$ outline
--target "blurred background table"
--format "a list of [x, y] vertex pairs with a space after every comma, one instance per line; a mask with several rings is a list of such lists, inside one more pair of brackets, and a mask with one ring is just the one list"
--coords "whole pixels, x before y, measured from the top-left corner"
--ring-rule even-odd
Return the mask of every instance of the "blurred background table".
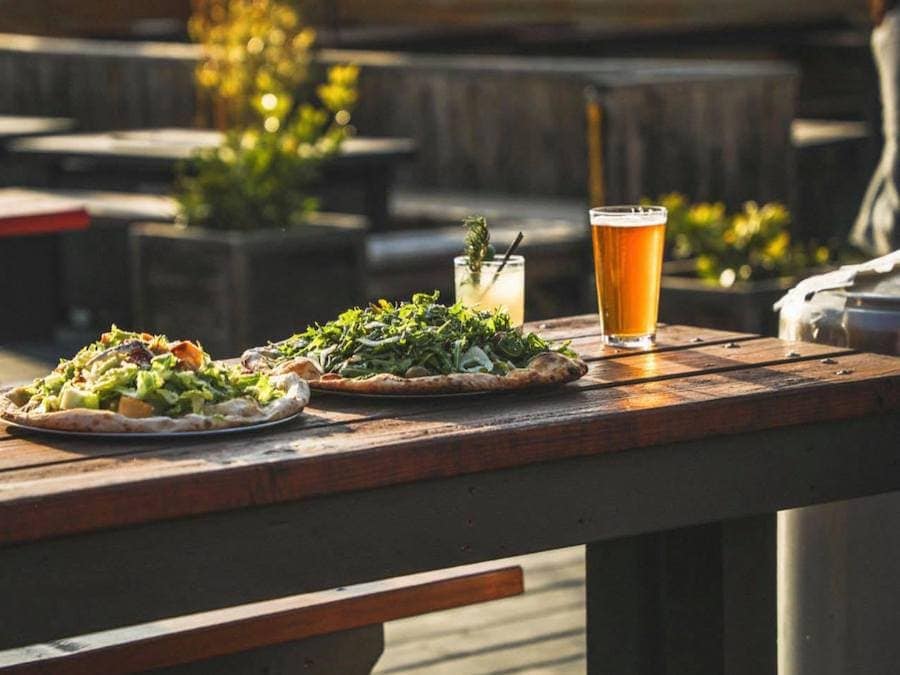
[[60, 300], [59, 294], [60, 265], [58, 237], [61, 233], [87, 228], [91, 219], [81, 202], [47, 195], [36, 195], [27, 191], [11, 190], [0, 190], [0, 340], [5, 341], [51, 337], [55, 326], [59, 320]]
[[[34, 137], [11, 143], [10, 152], [15, 159], [44, 168], [45, 187], [142, 192], [169, 194], [173, 189], [178, 163], [188, 161], [197, 150], [219, 146], [223, 138], [219, 131], [185, 128], [163, 128], [95, 133], [84, 133]], [[385, 229], [388, 221], [388, 204], [396, 167], [415, 156], [415, 142], [402, 138], [370, 138], [359, 137], [346, 140], [339, 154], [325, 163], [317, 193], [323, 210], [336, 210], [367, 215], [374, 230]]]
[[7, 115], [0, 115], [0, 147], [4, 147], [8, 143], [16, 139], [32, 136], [66, 132], [72, 130], [75, 125], [75, 121], [67, 118], [47, 117], [38, 117]]

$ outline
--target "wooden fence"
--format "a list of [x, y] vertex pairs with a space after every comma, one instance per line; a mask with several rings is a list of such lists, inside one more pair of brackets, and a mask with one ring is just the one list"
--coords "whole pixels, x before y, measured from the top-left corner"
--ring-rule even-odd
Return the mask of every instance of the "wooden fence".
[[197, 114], [193, 72], [199, 53], [195, 45], [143, 42], [116, 42], [0, 34], [0, 114], [63, 116], [75, 119], [82, 130], [93, 130], [192, 125]]
[[499, 56], [448, 56], [323, 50], [321, 58], [328, 63], [350, 60], [361, 65], [361, 102], [355, 121], [367, 134], [413, 136], [420, 149], [413, 175], [415, 184], [448, 189], [475, 189], [498, 192], [580, 196], [587, 190], [587, 143], [585, 119], [585, 90], [596, 89], [605, 110], [604, 144], [608, 201], [626, 202], [667, 189], [682, 189], [697, 198], [717, 198], [734, 204], [746, 199], [789, 199], [792, 188], [790, 125], [794, 116], [798, 74], [792, 66], [777, 62], [713, 62], [637, 59], [589, 59]]
[[[419, 148], [416, 163], [403, 179], [410, 186], [583, 197], [587, 189], [587, 140], [585, 128], [585, 89], [596, 88], [606, 109], [604, 137], [608, 200], [625, 201], [670, 188], [684, 189], [696, 198], [740, 199], [788, 199], [791, 190], [790, 131], [798, 75], [793, 67], [777, 62], [747, 62], [431, 55], [322, 49], [319, 56], [323, 64], [354, 62], [362, 67], [361, 100], [354, 122], [364, 135], [413, 137]], [[121, 43], [0, 35], [0, 114], [37, 114], [73, 117], [84, 130], [193, 125], [198, 117], [192, 71], [200, 52], [195, 45], [160, 43]]]
[[424, 24], [441, 22], [455, 24], [524, 23], [603, 22], [671, 25], [681, 23], [700, 25], [711, 23], [761, 23], [817, 20], [859, 14], [861, 4], [850, 0], [794, 0], [790, 3], [779, 0], [757, 0], [751, 3], [744, 0], [378, 0], [340, 0], [334, 3], [339, 17], [344, 22], [367, 23], [387, 23], [386, 16], [394, 23]]

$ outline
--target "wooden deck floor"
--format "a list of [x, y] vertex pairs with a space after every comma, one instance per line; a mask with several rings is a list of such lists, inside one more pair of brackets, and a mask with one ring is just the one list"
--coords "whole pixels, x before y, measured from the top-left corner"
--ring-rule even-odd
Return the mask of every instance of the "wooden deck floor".
[[378, 675], [494, 675], [519, 673], [565, 675], [583, 674], [585, 670], [584, 548], [580, 546], [510, 559], [524, 568], [526, 593], [522, 596], [389, 623], [386, 627], [386, 649], [374, 672]]
[[[511, 563], [523, 565], [526, 591], [522, 596], [389, 623], [386, 627], [386, 649], [375, 670], [375, 675], [475, 675], [528, 674], [579, 675], [585, 672], [584, 548], [581, 546], [508, 559]], [[44, 374], [54, 366], [54, 345], [30, 345], [26, 348], [0, 347], [0, 386], [24, 382]]]

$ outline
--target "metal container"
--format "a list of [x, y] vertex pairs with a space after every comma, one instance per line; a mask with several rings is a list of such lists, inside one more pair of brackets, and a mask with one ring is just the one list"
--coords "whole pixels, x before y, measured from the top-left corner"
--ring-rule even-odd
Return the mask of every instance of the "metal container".
[[886, 354], [900, 354], [900, 251], [861, 265], [844, 267], [837, 271], [807, 279], [790, 291], [774, 306], [780, 310], [779, 334], [781, 338], [815, 342]]
[[[900, 493], [890, 494], [780, 512], [778, 521], [779, 675], [864, 675], [900, 672], [900, 531]], [[900, 354], [900, 250], [882, 258], [802, 282], [775, 305], [780, 309], [779, 336], [893, 355]], [[864, 453], [863, 446], [851, 450]]]

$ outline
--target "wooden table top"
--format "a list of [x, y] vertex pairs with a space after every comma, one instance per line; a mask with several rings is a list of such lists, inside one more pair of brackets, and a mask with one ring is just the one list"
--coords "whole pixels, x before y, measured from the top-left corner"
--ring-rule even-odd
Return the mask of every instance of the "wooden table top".
[[[77, 158], [166, 165], [190, 158], [196, 150], [219, 146], [224, 136], [216, 130], [184, 128], [150, 129], [37, 136], [10, 143], [11, 153], [48, 159], [59, 158]], [[416, 152], [413, 140], [402, 138], [382, 138], [354, 137], [346, 140], [334, 162], [346, 161], [361, 162], [385, 162], [409, 159]]]
[[615, 350], [601, 345], [596, 316], [588, 315], [528, 325], [551, 339], [568, 339], [591, 367], [586, 377], [561, 389], [473, 398], [397, 401], [316, 395], [302, 418], [266, 432], [205, 440], [127, 441], [74, 440], [30, 434], [0, 425], [0, 544], [39, 540], [56, 536], [379, 487], [522, 466], [530, 464], [775, 428], [896, 413], [900, 407], [900, 359], [832, 347], [687, 326], [661, 326], [654, 351]]

